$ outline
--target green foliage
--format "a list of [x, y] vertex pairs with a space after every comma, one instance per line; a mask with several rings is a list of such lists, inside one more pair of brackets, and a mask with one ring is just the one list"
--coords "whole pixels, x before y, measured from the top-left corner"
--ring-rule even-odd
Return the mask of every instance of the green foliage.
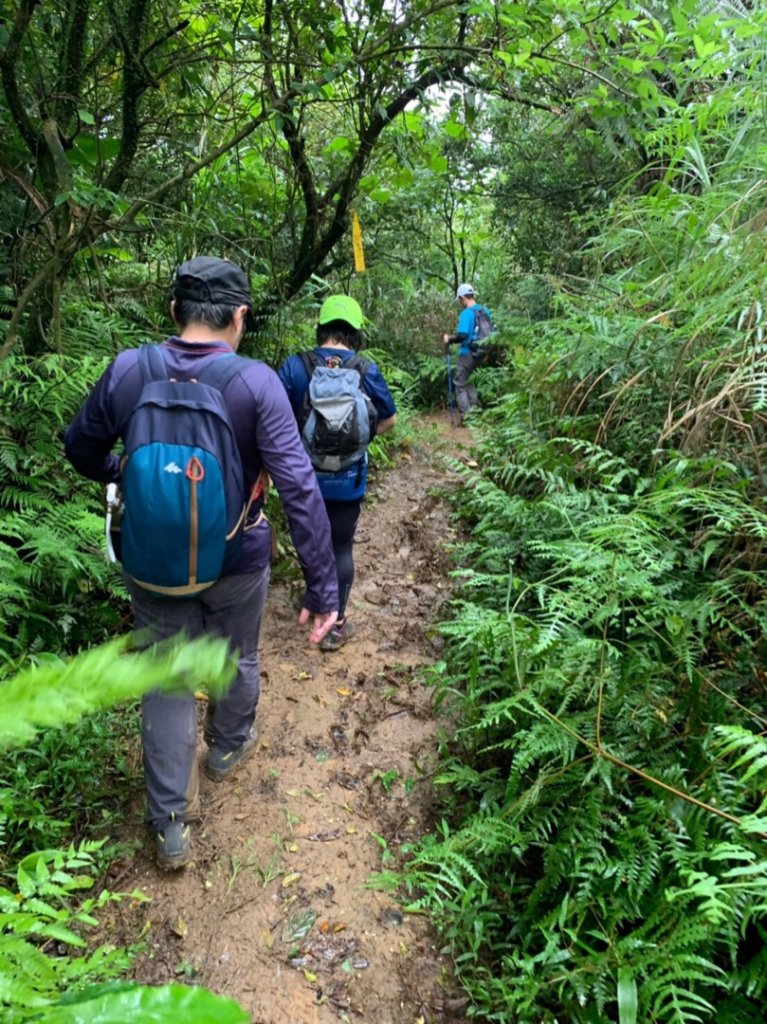
[[[4, 758], [2, 804], [9, 857], [56, 831], [42, 793], [47, 787], [65, 825], [78, 816], [73, 790], [89, 758], [119, 772], [119, 755], [98, 756], [110, 714], [86, 687], [64, 695], [46, 687], [51, 658], [119, 633], [126, 612], [119, 578], [102, 560], [99, 494], [61, 465], [60, 432], [111, 353], [161, 320], [171, 267], [195, 251], [225, 252], [246, 265], [272, 330], [258, 352], [275, 362], [306, 339], [317, 290], [340, 283], [364, 302], [378, 359], [401, 404], [445, 404], [447, 388], [439, 334], [455, 325], [454, 284], [471, 278], [502, 324], [506, 363], [475, 374], [486, 406], [480, 468], [456, 499], [471, 535], [457, 556], [455, 620], [445, 625], [447, 659], [435, 672], [438, 699], [459, 721], [437, 781], [445, 795], [444, 820], [410, 864], [412, 901], [439, 919], [479, 1019], [582, 1024], [762, 1020], [764, 1000], [764, 698], [765, 396], [764, 363], [764, 10], [753, 4], [475, 3], [470, 9], [408, 1], [395, 13], [377, 1], [356, 23], [334, 5], [274, 5], [268, 25], [246, 9], [199, 12], [168, 35], [175, 13], [152, 0], [140, 18], [97, 1], [81, 34], [74, 20], [84, 7], [42, 1], [17, 20], [4, 71], [2, 209], [9, 255], [2, 263], [4, 316], [15, 317], [5, 341], [57, 356], [1, 362], [0, 378], [0, 677], [35, 663], [40, 672], [9, 683], [5, 728], [35, 729], [102, 708], [69, 736], [45, 730], [28, 753]], [[88, 989], [100, 965], [74, 970], [68, 1010], [53, 979], [49, 1007], [28, 1008], [39, 1020], [122, 1020], [144, 1013], [191, 1019], [209, 996], [187, 990]], [[369, 270], [351, 280], [347, 226], [352, 203], [362, 217]], [[59, 895], [30, 910], [43, 952]], [[91, 686], [102, 686], [127, 655], [88, 662]], [[373, 445], [373, 461], [386, 463], [400, 430]], [[63, 763], [68, 783], [44, 781]], [[291, 311], [278, 298], [300, 297]]]
[[[458, 501], [475, 526], [461, 554], [461, 596], [455, 621], [443, 626], [450, 643], [449, 664], [438, 669], [439, 692], [463, 723], [436, 782], [456, 795], [447, 802], [452, 821], [416, 853], [408, 871], [418, 908], [435, 911], [455, 949], [463, 980], [485, 1019], [530, 1021], [562, 1015], [571, 1021], [616, 1020], [620, 977], [624, 1004], [633, 978], [642, 1020], [681, 1021], [710, 1018], [727, 993], [737, 993], [754, 1012], [764, 994], [749, 935], [760, 931], [767, 883], [761, 850], [764, 742], [745, 726], [741, 674], [759, 653], [767, 606], [746, 598], [757, 582], [753, 574], [721, 569], [731, 539], [764, 538], [767, 520], [735, 491], [708, 491], [683, 478], [671, 487], [632, 474], [620, 458], [576, 442], [546, 442], [533, 461], [534, 441], [529, 437], [525, 465], [513, 465], [498, 437], [487, 441], [485, 474], [468, 477]], [[494, 460], [503, 457], [505, 480], [494, 484]], [[741, 718], [740, 728], [712, 728], [710, 723]], [[705, 530], [706, 543], [691, 547], [687, 538]], [[748, 983], [731, 973], [737, 963]], [[549, 447], [548, 471], [540, 460]]]
[[99, 356], [67, 357], [51, 355], [39, 360], [11, 358], [0, 364], [0, 614], [0, 642], [5, 664], [0, 664], [0, 677], [26, 658], [102, 640], [119, 625], [125, 613], [118, 576], [103, 557], [103, 518], [99, 510], [97, 487], [78, 479], [62, 456], [62, 431], [80, 406], [86, 390], [103, 370], [104, 362]]
[[[101, 843], [84, 842], [77, 848], [70, 846], [67, 852], [47, 850], [31, 854], [19, 863], [16, 872], [16, 891], [0, 888], [0, 1006], [4, 1007], [4, 1019], [10, 1022], [36, 1020], [47, 1005], [57, 1003], [62, 993], [80, 989], [94, 982], [117, 976], [127, 968], [131, 958], [124, 952], [105, 946], [73, 956], [60, 956], [58, 944], [84, 951], [86, 944], [81, 934], [83, 927], [98, 924], [93, 912], [119, 897], [104, 890], [98, 895], [79, 902], [81, 892], [93, 887], [95, 879], [82, 871], [93, 867], [93, 855]], [[73, 899], [80, 903], [76, 908], [71, 907]]]
[[180, 640], [157, 645], [148, 651], [129, 654], [131, 639], [123, 638], [86, 652], [68, 662], [51, 663], [24, 671], [2, 684], [4, 700], [0, 715], [0, 748], [29, 741], [40, 728], [53, 725], [60, 726], [79, 720], [83, 715], [153, 690], [187, 690], [206, 686], [219, 693], [231, 682], [236, 668], [225, 641], [205, 638]]
[[30, 742], [0, 755], [0, 866], [7, 866], [33, 850], [65, 844], [83, 835], [104, 834], [141, 783], [137, 770], [138, 718], [135, 707], [129, 705], [90, 714], [80, 721], [63, 729], [54, 727], [44, 729]]
[[225, 642], [205, 639], [169, 644], [150, 652], [130, 653], [131, 640], [125, 638], [86, 652], [67, 662], [49, 658], [42, 666], [26, 670], [0, 684], [3, 700], [0, 721], [0, 781], [0, 837], [3, 849], [0, 865], [5, 866], [14, 858], [33, 849], [65, 841], [82, 831], [102, 828], [116, 808], [115, 779], [134, 785], [125, 757], [126, 733], [134, 727], [124, 712], [108, 710], [153, 689], [207, 688], [216, 693], [227, 686], [234, 670]]
[[[228, 1000], [220, 1001], [209, 993], [171, 987], [154, 991], [134, 986], [91, 989], [92, 985], [123, 973], [129, 962], [126, 952], [105, 946], [89, 952], [82, 928], [98, 924], [93, 913], [118, 896], [104, 891], [79, 903], [74, 897], [93, 886], [95, 879], [78, 871], [94, 865], [94, 856], [104, 842], [87, 840], [65, 851], [43, 849], [27, 854], [15, 867], [17, 890], [0, 889], [0, 1003], [10, 1024], [26, 1021], [119, 1021], [127, 1011], [146, 1013], [143, 1019], [170, 1020], [182, 1012], [189, 1021], [245, 1020], [240, 1010]], [[87, 652], [67, 663], [51, 659], [45, 666], [29, 669], [0, 684], [3, 700], [0, 716], [0, 748], [28, 743], [42, 727], [64, 727], [95, 711], [158, 689], [173, 691], [206, 687], [216, 695], [228, 686], [236, 669], [225, 640], [202, 638], [193, 641], [177, 640], [131, 654], [127, 638]], [[18, 854], [22, 841], [16, 834], [24, 821], [18, 810], [25, 798], [28, 804], [36, 798], [28, 789], [19, 793], [15, 804], [13, 792], [0, 791], [0, 833], [6, 853]], [[72, 785], [79, 782], [89, 799], [94, 792], [94, 766], [88, 783], [84, 772], [86, 750], [79, 749], [75, 766], [60, 757], [48, 766], [51, 774], [65, 774], [64, 801], [68, 815], [73, 811]], [[39, 837], [45, 828], [46, 814], [41, 805], [34, 815], [29, 841]], [[19, 780], [29, 758], [19, 758], [15, 763]], [[51, 748], [51, 733], [46, 733], [40, 752]], [[36, 786], [42, 786], [42, 773], [38, 770]], [[82, 955], [71, 955], [70, 948], [84, 951]]]
[[506, 105], [495, 110], [497, 149], [492, 156], [498, 167], [499, 185], [495, 193], [495, 219], [503, 233], [507, 249], [514, 252], [519, 269], [526, 274], [554, 274], [561, 278], [582, 278], [588, 257], [583, 244], [598, 231], [601, 217], [618, 185], [640, 166], [637, 148], [624, 146], [611, 150], [580, 111], [567, 118], [554, 119], [538, 111], [519, 111]]
[[226, 686], [234, 670], [224, 642], [201, 640], [172, 645], [147, 653], [129, 653], [130, 640], [122, 639], [87, 652], [68, 662], [48, 658], [42, 666], [27, 670], [0, 684], [4, 698], [0, 718], [0, 759], [0, 837], [3, 849], [0, 865], [7, 865], [12, 859], [35, 848], [64, 841], [84, 831], [102, 828], [117, 808], [115, 780], [121, 780], [123, 792], [136, 784], [124, 756], [129, 734], [135, 727], [125, 712], [108, 710], [119, 702], [129, 701], [152, 689], [209, 688], [215, 691]]
[[157, 1023], [182, 1020], [191, 1024], [247, 1024], [249, 1015], [231, 999], [217, 995], [203, 988], [178, 985], [166, 985], [153, 988], [123, 984], [119, 986], [103, 986], [85, 990], [80, 998], [66, 999], [39, 1017], [40, 1024], [123, 1024], [128, 1020]]
[[[764, 461], [767, 422], [763, 405], [764, 125], [753, 113], [753, 81], [716, 91], [692, 134], [693, 112], [668, 104], [675, 117], [648, 128], [644, 142], [666, 161], [643, 197], [622, 196], [590, 250], [592, 279], [556, 292], [553, 319], [519, 331], [514, 340], [513, 369], [493, 410], [484, 414], [477, 473], [456, 464], [466, 485], [455, 493], [456, 510], [470, 530], [457, 555], [454, 619], [444, 624], [446, 659], [433, 671], [438, 700], [457, 722], [436, 781], [445, 796], [439, 831], [415, 849], [406, 874], [413, 909], [434, 914], [452, 949], [476, 1018], [521, 1024], [563, 1020], [578, 1024], [652, 1022], [739, 1024], [761, 1021], [765, 997], [765, 764], [764, 640], [767, 616], [762, 580], [765, 568]], [[733, 37], [737, 18], [725, 27], [710, 21], [695, 51]], [[629, 131], [639, 139], [643, 122], [634, 120]]]
[[[99, 923], [94, 915], [108, 903], [127, 898], [141, 901], [142, 893], [115, 894], [102, 889], [97, 896], [80, 897], [94, 886], [96, 879], [85, 873], [94, 867], [94, 855], [101, 843], [84, 842], [65, 851], [43, 850], [30, 855], [17, 865], [15, 889], [0, 888], [0, 1004], [6, 1024], [97, 1024], [123, 1024], [127, 1020], [164, 1022], [180, 1019], [195, 1024], [243, 1024], [249, 1017], [231, 1000], [216, 996], [204, 989], [173, 985], [149, 988], [130, 983], [109, 981], [123, 974], [132, 961], [131, 952], [103, 945], [89, 951], [83, 932]], [[77, 952], [63, 954], [62, 947]]]

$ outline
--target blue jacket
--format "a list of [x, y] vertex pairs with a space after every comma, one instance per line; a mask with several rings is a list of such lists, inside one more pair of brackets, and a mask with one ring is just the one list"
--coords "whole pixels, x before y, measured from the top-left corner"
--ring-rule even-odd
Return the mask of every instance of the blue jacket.
[[[367, 478], [367, 455], [358, 464], [337, 473], [317, 472], [320, 490], [325, 500], [351, 501], [360, 498], [365, 494]], [[277, 372], [286, 391], [295, 415], [299, 416], [309, 384], [309, 377], [300, 355], [295, 354], [288, 357]], [[371, 399], [376, 408], [380, 420], [396, 415], [396, 406], [378, 366], [370, 360], [370, 365], [363, 381], [363, 389]], [[317, 347], [314, 351], [323, 356], [339, 356], [344, 363], [355, 355], [353, 351], [330, 347]]]
[[[312, 466], [300, 440], [294, 415], [275, 371], [262, 362], [247, 359], [247, 364], [227, 385], [224, 396], [240, 454], [248, 491], [263, 469], [270, 474], [288, 516], [290, 531], [307, 584], [304, 606], [314, 613], [328, 612], [338, 607], [337, 578], [327, 515]], [[65, 454], [76, 470], [85, 477], [104, 483], [119, 481], [119, 457], [111, 451], [123, 436], [143, 385], [136, 348], [121, 352], [109, 365], [65, 434]], [[191, 343], [172, 336], [162, 347], [169, 375], [183, 379], [194, 378], [209, 361], [232, 350], [223, 342]], [[245, 532], [242, 554], [234, 573], [253, 572], [269, 564], [272, 537], [267, 523]]]

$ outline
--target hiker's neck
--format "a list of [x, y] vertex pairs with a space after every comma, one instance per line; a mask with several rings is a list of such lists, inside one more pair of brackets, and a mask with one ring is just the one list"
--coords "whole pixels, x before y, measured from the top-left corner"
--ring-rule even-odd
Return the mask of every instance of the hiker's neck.
[[351, 351], [351, 349], [345, 344], [341, 342], [334, 339], [327, 339], [318, 347], [325, 348], [339, 349], [344, 350]]
[[198, 323], [190, 323], [185, 326], [177, 336], [185, 342], [196, 344], [209, 344], [213, 342], [223, 342], [236, 351], [239, 345], [240, 337], [240, 328], [232, 322], [228, 327], [213, 329], [204, 324]]

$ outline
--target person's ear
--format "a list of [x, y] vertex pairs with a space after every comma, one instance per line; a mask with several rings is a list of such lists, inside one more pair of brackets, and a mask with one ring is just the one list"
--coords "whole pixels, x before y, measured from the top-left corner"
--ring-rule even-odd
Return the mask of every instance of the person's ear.
[[246, 332], [246, 327], [245, 322], [248, 311], [248, 306], [242, 305], [235, 310], [233, 317], [233, 322], [235, 327], [236, 343], [238, 347]]
[[176, 302], [175, 298], [170, 300], [169, 308], [171, 317], [174, 323], [178, 325], [178, 321], [176, 315]]

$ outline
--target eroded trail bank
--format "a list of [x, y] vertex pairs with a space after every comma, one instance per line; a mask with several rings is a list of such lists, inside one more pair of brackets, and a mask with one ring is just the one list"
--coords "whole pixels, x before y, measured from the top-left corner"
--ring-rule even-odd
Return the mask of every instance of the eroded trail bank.
[[[258, 752], [225, 784], [202, 781], [203, 821], [193, 830], [195, 862], [184, 872], [166, 877], [155, 869], [148, 840], [137, 854], [120, 888], [138, 887], [152, 899], [146, 904], [120, 906], [115, 924], [117, 941], [133, 941], [142, 933], [147, 946], [134, 971], [141, 981], [157, 984], [176, 979], [200, 984], [237, 999], [258, 1024], [306, 1024], [363, 1018], [381, 1024], [411, 1024], [460, 1019], [464, 1005], [450, 981], [450, 964], [440, 956], [434, 931], [423, 918], [402, 914], [393, 898], [367, 886], [371, 874], [394, 863], [400, 844], [414, 841], [431, 828], [433, 804], [430, 776], [439, 725], [432, 710], [432, 692], [421, 682], [421, 668], [438, 658], [438, 640], [428, 633], [448, 593], [446, 547], [452, 537], [447, 510], [436, 491], [456, 482], [438, 456], [448, 446], [460, 449], [470, 435], [436, 420], [422, 421], [416, 443], [399, 458], [397, 466], [381, 476], [364, 509], [355, 547], [357, 575], [349, 613], [357, 631], [354, 640], [334, 654], [310, 649], [296, 625], [295, 597], [286, 584], [273, 585], [262, 634], [261, 737]], [[142, 836], [141, 811], [137, 806], [129, 837]]]

